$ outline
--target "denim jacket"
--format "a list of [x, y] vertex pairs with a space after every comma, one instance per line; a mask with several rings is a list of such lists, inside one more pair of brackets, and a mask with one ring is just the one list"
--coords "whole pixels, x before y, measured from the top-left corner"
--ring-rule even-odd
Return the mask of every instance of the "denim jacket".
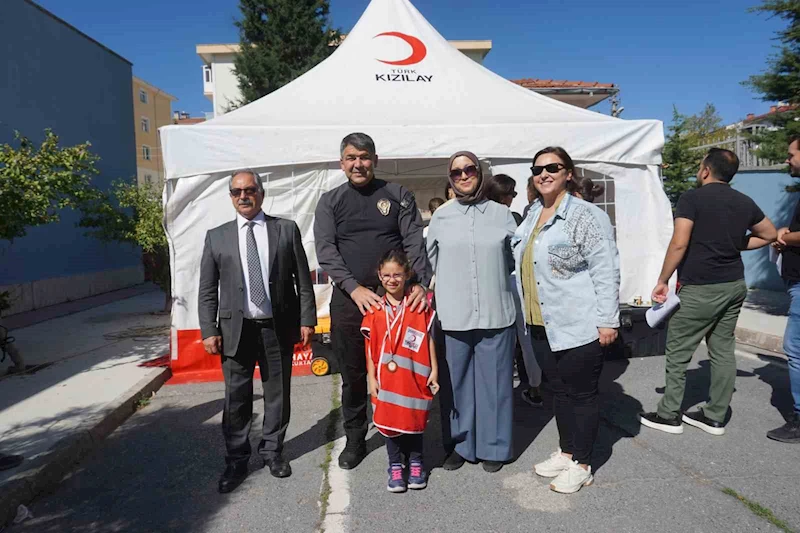
[[[601, 208], [567, 194], [553, 216], [541, 229], [534, 244], [534, 273], [548, 340], [553, 352], [578, 347], [599, 339], [598, 328], [619, 328], [619, 290], [620, 282], [619, 257], [609, 217]], [[521, 302], [525, 302], [520, 275], [523, 255], [543, 208], [541, 201], [537, 200], [532, 205], [526, 217], [512, 238], [517, 276], [517, 288]]]

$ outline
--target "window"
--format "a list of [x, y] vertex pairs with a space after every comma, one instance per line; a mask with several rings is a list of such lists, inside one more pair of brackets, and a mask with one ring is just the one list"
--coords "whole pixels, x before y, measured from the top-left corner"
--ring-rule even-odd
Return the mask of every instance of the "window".
[[209, 84], [212, 80], [212, 74], [211, 67], [207, 65], [206, 64], [203, 68], [204, 74], [204, 81]]
[[142, 116], [141, 121], [141, 128], [143, 132], [148, 133], [149, 133], [150, 129], [150, 122], [148, 118]]
[[145, 174], [144, 179], [146, 185], [151, 185], [152, 183], [152, 175], [150, 174]]
[[145, 90], [141, 89], [140, 88], [139, 95], [139, 99], [141, 103], [143, 103], [147, 104], [148, 102], [148, 94]]
[[142, 148], [142, 158], [145, 160], [150, 160], [151, 158], [151, 149], [148, 145], [143, 145]]

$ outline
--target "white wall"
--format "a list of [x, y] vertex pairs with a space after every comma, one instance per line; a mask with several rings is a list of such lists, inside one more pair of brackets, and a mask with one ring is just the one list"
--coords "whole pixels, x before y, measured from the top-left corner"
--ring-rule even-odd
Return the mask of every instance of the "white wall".
[[241, 99], [241, 93], [238, 86], [238, 81], [234, 72], [234, 54], [225, 54], [223, 55], [215, 55], [212, 65], [212, 72], [214, 88], [214, 110], [215, 116], [225, 114], [232, 103], [237, 102]]

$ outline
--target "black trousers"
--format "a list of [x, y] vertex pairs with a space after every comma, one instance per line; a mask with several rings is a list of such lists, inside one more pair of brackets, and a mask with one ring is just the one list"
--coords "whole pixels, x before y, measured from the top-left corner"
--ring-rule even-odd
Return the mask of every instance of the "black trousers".
[[406, 464], [405, 458], [409, 463], [412, 461], [422, 461], [423, 447], [423, 434], [404, 434], [394, 437], [384, 437], [390, 464]]
[[333, 352], [338, 361], [342, 382], [342, 414], [344, 430], [348, 440], [365, 440], [368, 428], [367, 411], [368, 395], [365, 343], [365, 339], [360, 330], [363, 316], [356, 305], [344, 291], [338, 287], [334, 287], [330, 306], [331, 320], [331, 339]]
[[553, 407], [559, 433], [561, 450], [565, 453], [571, 453], [575, 461], [582, 464], [590, 464], [592, 451], [599, 427], [598, 384], [603, 365], [603, 350], [598, 341], [574, 348], [556, 352], [552, 352], [543, 327], [529, 326], [534, 352], [544, 375], [554, 396]]
[[253, 379], [256, 362], [259, 366], [263, 386], [264, 416], [261, 441], [257, 451], [265, 459], [271, 459], [282, 452], [284, 439], [290, 418], [290, 389], [293, 345], [280, 345], [272, 324], [266, 325], [245, 319], [239, 344], [235, 357], [222, 357], [222, 367], [225, 384], [225, 398], [223, 414], [223, 432], [227, 449], [226, 464], [248, 461], [251, 454], [249, 436], [253, 411]]

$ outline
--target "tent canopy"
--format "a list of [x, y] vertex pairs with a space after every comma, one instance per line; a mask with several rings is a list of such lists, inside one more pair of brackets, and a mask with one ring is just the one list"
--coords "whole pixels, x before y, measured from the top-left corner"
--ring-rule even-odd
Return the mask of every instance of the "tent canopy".
[[[317, 267], [313, 238], [314, 211], [320, 195], [346, 180], [339, 167], [339, 143], [345, 135], [360, 130], [374, 137], [379, 157], [379, 176], [390, 180], [423, 183], [431, 191], [446, 174], [445, 164], [452, 152], [469, 149], [482, 158], [492, 174], [505, 173], [516, 179], [518, 194], [513, 208], [521, 212], [525, 202], [525, 188], [533, 155], [545, 146], [561, 145], [570, 153], [582, 173], [606, 181], [615, 191], [615, 205], [606, 208], [616, 225], [622, 277], [621, 301], [648, 295], [656, 279], [672, 229], [671, 210], [658, 174], [664, 138], [662, 122], [651, 120], [621, 120], [552, 100], [501, 78], [452, 47], [407, 0], [373, 0], [347, 38], [332, 55], [309, 72], [268, 96], [210, 121], [194, 126], [167, 126], [160, 129], [165, 161], [165, 225], [170, 244], [173, 281], [173, 359], [187, 345], [198, 350], [197, 275], [206, 230], [233, 219], [234, 212], [227, 194], [227, 178], [234, 169], [249, 167], [259, 172], [266, 185], [265, 212], [297, 221], [312, 270]], [[324, 293], [330, 287], [318, 286], [320, 316], [327, 314]]]
[[659, 120], [626, 121], [564, 104], [521, 87], [489, 71], [454, 48], [432, 27], [408, 0], [373, 0], [344, 42], [328, 59], [281, 89], [243, 107], [194, 127], [168, 126], [161, 128], [167, 179], [228, 171], [244, 166], [255, 168], [338, 160], [338, 141], [351, 131], [365, 131], [374, 138], [382, 158], [446, 158], [457, 150], [469, 149], [482, 157], [530, 158], [544, 145], [564, 145], [576, 160], [636, 164], [659, 164], [664, 130]]

